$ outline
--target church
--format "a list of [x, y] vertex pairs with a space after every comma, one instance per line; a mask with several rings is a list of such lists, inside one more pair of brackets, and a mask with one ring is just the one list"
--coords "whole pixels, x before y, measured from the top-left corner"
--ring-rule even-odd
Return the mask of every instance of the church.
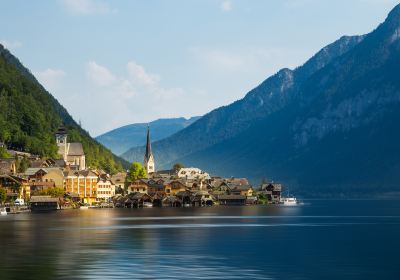
[[68, 165], [71, 169], [80, 170], [84, 170], [86, 167], [84, 150], [82, 144], [77, 142], [75, 143], [68, 143], [67, 138], [67, 133], [65, 128], [61, 127], [56, 133], [56, 141], [58, 148], [58, 154], [62, 157], [67, 167]]
[[147, 138], [146, 149], [144, 159], [144, 167], [146, 170], [147, 174], [151, 174], [155, 172], [155, 162], [151, 147], [150, 136], [150, 130], [148, 126], [147, 133]]

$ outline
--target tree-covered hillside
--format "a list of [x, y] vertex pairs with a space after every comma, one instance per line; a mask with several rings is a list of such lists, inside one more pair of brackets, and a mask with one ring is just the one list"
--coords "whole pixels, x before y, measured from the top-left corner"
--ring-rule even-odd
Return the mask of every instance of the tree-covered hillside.
[[49, 93], [43, 88], [35, 78], [10, 52], [0, 45], [0, 141], [5, 142], [9, 148], [17, 150], [26, 151], [44, 157], [50, 157], [57, 158], [57, 148], [54, 134], [60, 126], [65, 126], [69, 135], [69, 141], [74, 142], [82, 142], [88, 166], [102, 168], [110, 172], [122, 169], [122, 164], [126, 164], [126, 162], [116, 157], [107, 149], [91, 138], [89, 134], [80, 127], [72, 118], [63, 106]]

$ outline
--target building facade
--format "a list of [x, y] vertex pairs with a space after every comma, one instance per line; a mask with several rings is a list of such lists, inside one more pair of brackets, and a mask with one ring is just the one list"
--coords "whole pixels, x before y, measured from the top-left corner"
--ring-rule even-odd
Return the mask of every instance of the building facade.
[[97, 201], [97, 189], [98, 177], [93, 171], [87, 170], [75, 171], [69, 170], [64, 172], [64, 188], [65, 192], [78, 194], [82, 202], [90, 204]]

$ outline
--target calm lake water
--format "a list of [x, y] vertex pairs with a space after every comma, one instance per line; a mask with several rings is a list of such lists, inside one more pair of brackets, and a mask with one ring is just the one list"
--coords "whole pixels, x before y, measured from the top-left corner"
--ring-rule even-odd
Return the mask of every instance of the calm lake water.
[[195, 279], [400, 279], [400, 201], [348, 200], [339, 201], [326, 200], [322, 201], [308, 201], [304, 205], [292, 207], [274, 206], [221, 207], [199, 208], [108, 209], [66, 210], [52, 213], [8, 215], [0, 218], [0, 279]]

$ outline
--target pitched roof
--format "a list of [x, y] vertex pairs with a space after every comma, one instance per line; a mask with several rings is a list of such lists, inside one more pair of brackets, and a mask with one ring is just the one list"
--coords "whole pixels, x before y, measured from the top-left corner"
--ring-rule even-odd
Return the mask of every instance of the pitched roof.
[[81, 143], [69, 143], [68, 156], [79, 156], [84, 155], [83, 147]]
[[41, 202], [57, 202], [60, 200], [57, 198], [53, 198], [49, 196], [31, 196], [30, 201], [30, 203]]
[[232, 190], [245, 191], [250, 190], [248, 189], [253, 188], [249, 185], [241, 185], [237, 184], [227, 183], [228, 187]]
[[28, 176], [31, 176], [36, 174], [39, 170], [43, 170], [46, 173], [48, 173], [52, 171], [60, 172], [60, 173], [62, 172], [60, 168], [58, 167], [43, 167], [39, 168], [35, 167], [29, 167], [31, 168], [27, 168], [24, 174]]
[[246, 198], [246, 196], [240, 195], [218, 195], [218, 200], [222, 200], [220, 199], [226, 200], [241, 199], [245, 200]]

